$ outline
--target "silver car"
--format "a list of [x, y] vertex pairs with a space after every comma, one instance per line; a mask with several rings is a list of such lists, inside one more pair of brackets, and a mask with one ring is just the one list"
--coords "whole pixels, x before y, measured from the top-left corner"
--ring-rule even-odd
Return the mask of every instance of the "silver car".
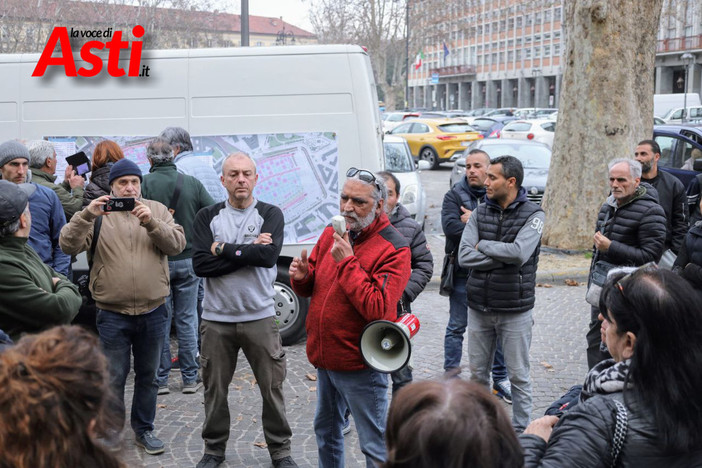
[[522, 162], [524, 170], [524, 178], [522, 186], [526, 189], [528, 200], [541, 204], [547, 180], [551, 157], [551, 149], [543, 143], [529, 141], [494, 139], [485, 139], [473, 142], [463, 153], [455, 158], [455, 164], [450, 176], [450, 183], [451, 187], [465, 176], [465, 157], [472, 149], [479, 149], [487, 153], [491, 159], [499, 156], [508, 155], [514, 156]]
[[429, 163], [423, 160], [419, 161], [416, 167], [405, 138], [391, 135], [384, 135], [385, 170], [394, 174], [400, 182], [400, 188], [399, 201], [409, 212], [412, 217], [423, 227], [426, 210], [426, 195], [419, 176], [419, 171], [431, 169]]

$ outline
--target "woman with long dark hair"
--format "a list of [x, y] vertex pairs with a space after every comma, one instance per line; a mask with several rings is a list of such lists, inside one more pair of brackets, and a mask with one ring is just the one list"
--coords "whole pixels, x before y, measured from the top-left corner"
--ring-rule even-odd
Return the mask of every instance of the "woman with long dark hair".
[[546, 416], [531, 423], [520, 439], [525, 452], [526, 467], [607, 467], [614, 466], [643, 468], [648, 467], [702, 467], [702, 399], [698, 396], [702, 385], [702, 299], [685, 280], [670, 271], [657, 269], [654, 265], [646, 265], [629, 274], [614, 273], [604, 286], [600, 300], [602, 338], [613, 358], [600, 362], [588, 373], [579, 404], [559, 418]]

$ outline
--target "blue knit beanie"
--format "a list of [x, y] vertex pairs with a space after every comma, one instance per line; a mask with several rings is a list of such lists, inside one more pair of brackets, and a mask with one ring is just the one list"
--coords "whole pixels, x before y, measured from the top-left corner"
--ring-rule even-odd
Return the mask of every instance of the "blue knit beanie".
[[142, 173], [138, 166], [132, 161], [128, 159], [124, 158], [117, 161], [111, 168], [109, 174], [109, 180], [108, 182], [110, 186], [114, 180], [120, 177], [128, 175], [134, 175], [139, 177], [140, 182], [142, 182]]

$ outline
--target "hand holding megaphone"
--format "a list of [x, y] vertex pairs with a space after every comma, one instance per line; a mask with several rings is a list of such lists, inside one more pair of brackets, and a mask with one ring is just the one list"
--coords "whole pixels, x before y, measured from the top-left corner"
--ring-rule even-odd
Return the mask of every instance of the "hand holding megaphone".
[[361, 335], [360, 350], [365, 363], [374, 370], [384, 373], [392, 373], [404, 367], [409, 361], [411, 354], [411, 340], [419, 330], [420, 326], [418, 318], [412, 314], [404, 314], [394, 322], [382, 320], [372, 322], [365, 327]]

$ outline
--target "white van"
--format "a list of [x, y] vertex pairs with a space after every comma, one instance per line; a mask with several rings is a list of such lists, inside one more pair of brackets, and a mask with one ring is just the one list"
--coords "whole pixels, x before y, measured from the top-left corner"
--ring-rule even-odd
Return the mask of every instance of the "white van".
[[685, 109], [684, 107], [671, 109], [662, 119], [668, 124], [673, 124], [690, 123], [702, 121], [702, 106], [689, 106]]
[[[87, 78], [65, 76], [63, 67], [51, 66], [43, 77], [32, 77], [40, 54], [0, 55], [0, 142], [12, 139], [49, 139], [55, 142], [61, 157], [83, 148], [90, 157], [92, 145], [104, 138], [115, 139], [126, 148], [125, 153], [148, 172], [144, 146], [167, 126], [179, 126], [188, 130], [193, 138], [196, 152], [218, 169], [223, 157], [236, 150], [248, 152], [257, 162], [260, 177], [255, 197], [280, 206], [286, 217], [285, 244], [278, 263], [276, 308], [282, 335], [286, 344], [302, 338], [308, 302], [296, 296], [289, 285], [288, 268], [290, 261], [303, 248], [311, 249], [321, 232], [339, 208], [339, 191], [348, 168], [354, 166], [375, 172], [384, 169], [381, 125], [375, 84], [368, 55], [361, 47], [348, 45], [323, 45], [185, 50], [144, 51], [140, 64], [149, 67], [149, 76], [115, 78], [109, 75]], [[126, 59], [119, 66], [127, 69]], [[79, 62], [76, 67], [90, 66]]]
[[700, 101], [700, 95], [697, 93], [689, 93], [685, 94], [681, 93], [669, 93], [667, 94], [653, 94], [654, 101], [653, 106], [654, 116], [664, 118], [672, 109], [683, 108], [685, 104], [689, 107], [702, 105]]

